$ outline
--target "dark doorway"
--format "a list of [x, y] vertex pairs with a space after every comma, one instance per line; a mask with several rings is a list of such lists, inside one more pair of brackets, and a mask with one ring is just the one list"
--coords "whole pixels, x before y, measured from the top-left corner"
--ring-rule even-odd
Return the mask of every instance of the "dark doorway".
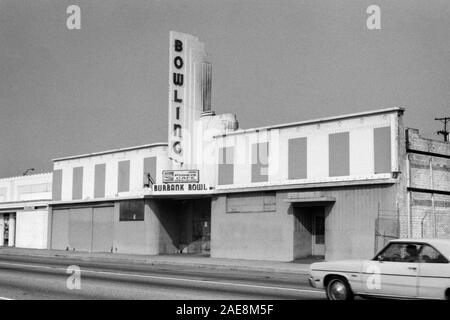
[[2, 233], [2, 237], [0, 237], [4, 240], [0, 243], [0, 246], [8, 246], [9, 240], [9, 216], [11, 215], [7, 214], [3, 214], [2, 221], [3, 219], [3, 227], [1, 231]]
[[294, 206], [294, 215], [295, 219], [294, 224], [294, 259], [310, 257], [311, 256], [317, 256], [321, 257], [325, 255], [325, 211], [323, 206], [314, 206], [310, 207], [302, 206]]
[[179, 243], [179, 252], [181, 253], [209, 255], [210, 251], [211, 225], [211, 198], [204, 198], [202, 199], [194, 199], [178, 200], [177, 203], [179, 218], [179, 230], [180, 234]]

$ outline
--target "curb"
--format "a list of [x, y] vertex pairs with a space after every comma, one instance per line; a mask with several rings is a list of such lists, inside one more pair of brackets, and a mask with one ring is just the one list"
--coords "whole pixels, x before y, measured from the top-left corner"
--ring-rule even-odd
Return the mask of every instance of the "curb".
[[293, 270], [292, 267], [287, 269], [267, 266], [257, 266], [235, 265], [225, 265], [205, 263], [186, 262], [181, 261], [165, 260], [138, 259], [132, 258], [128, 259], [124, 258], [94, 257], [86, 256], [81, 256], [53, 253], [55, 254], [21, 254], [17, 252], [3, 252], [0, 248], [0, 256], [16, 256], [38, 258], [57, 258], [77, 260], [89, 262], [111, 262], [156, 265], [162, 265], [183, 266], [197, 268], [207, 268], [219, 270], [255, 271], [256, 272], [268, 272], [288, 274], [299, 275], [309, 274], [309, 269], [305, 270], [301, 268]]

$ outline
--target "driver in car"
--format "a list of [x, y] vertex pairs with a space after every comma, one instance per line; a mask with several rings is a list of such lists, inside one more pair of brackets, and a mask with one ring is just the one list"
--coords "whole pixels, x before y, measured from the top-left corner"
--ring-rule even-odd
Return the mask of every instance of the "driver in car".
[[418, 260], [419, 253], [416, 245], [410, 244], [406, 246], [406, 254], [404, 258], [403, 259], [404, 262], [417, 262]]

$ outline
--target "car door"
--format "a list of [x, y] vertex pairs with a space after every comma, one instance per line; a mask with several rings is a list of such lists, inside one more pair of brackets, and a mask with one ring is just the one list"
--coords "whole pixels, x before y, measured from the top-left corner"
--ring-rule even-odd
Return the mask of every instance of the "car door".
[[450, 288], [450, 263], [440, 252], [430, 245], [424, 244], [419, 256], [419, 267], [418, 290], [418, 295], [420, 298], [435, 299], [444, 299], [447, 288]]
[[407, 246], [415, 246], [417, 251], [421, 246], [417, 244], [397, 243], [390, 243], [384, 250], [371, 261], [365, 264], [362, 271], [363, 275], [363, 289], [365, 293], [370, 295], [393, 296], [403, 298], [417, 298], [418, 274], [419, 265], [418, 260], [418, 256], [412, 257], [407, 254]]

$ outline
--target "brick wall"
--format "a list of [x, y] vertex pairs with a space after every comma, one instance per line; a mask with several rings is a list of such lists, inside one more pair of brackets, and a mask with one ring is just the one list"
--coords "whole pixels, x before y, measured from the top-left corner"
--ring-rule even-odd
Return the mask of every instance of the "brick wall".
[[[408, 189], [410, 200], [411, 236], [421, 238], [450, 238], [450, 143], [428, 139], [420, 137], [418, 130], [412, 129], [408, 129], [406, 138], [407, 161], [409, 161], [409, 182]], [[403, 216], [400, 222], [405, 223]]]

